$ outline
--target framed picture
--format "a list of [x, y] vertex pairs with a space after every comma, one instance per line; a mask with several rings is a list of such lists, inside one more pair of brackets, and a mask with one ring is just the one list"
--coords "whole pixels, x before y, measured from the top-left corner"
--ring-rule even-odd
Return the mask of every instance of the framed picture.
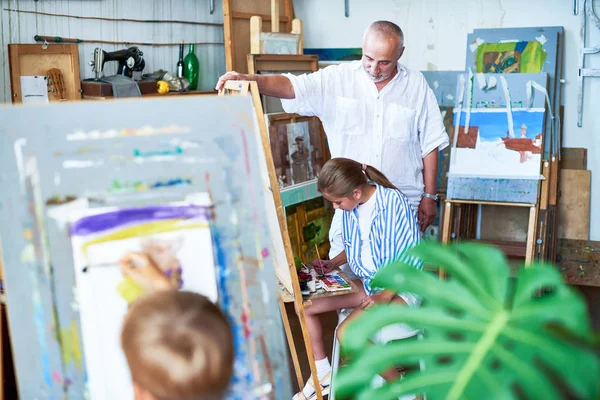
[[326, 138], [320, 120], [315, 117], [303, 117], [296, 114], [276, 113], [266, 115], [265, 119], [267, 123], [274, 165], [280, 189], [290, 186], [313, 180], [317, 178], [323, 165], [330, 157]]

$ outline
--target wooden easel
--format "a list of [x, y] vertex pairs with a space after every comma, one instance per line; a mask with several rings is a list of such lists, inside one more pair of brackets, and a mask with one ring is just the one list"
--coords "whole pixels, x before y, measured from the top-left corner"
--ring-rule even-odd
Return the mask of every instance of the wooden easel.
[[530, 211], [529, 214], [527, 236], [525, 247], [525, 253], [521, 255], [520, 246], [515, 246], [507, 243], [495, 242], [490, 242], [503, 250], [509, 256], [524, 256], [526, 264], [533, 262], [535, 254], [537, 222], [539, 204], [494, 202], [484, 201], [474, 201], [451, 199], [446, 199], [444, 202], [443, 215], [441, 227], [441, 239], [442, 243], [450, 243], [451, 240], [472, 239], [474, 236], [474, 225], [476, 222], [476, 207], [479, 205], [488, 205], [512, 207], [528, 207]]
[[[278, 34], [280, 38], [285, 37], [297, 40], [296, 50], [293, 55], [303, 55], [303, 30], [302, 21], [299, 19], [293, 19], [291, 25], [291, 29], [290, 33], [280, 33], [279, 21], [280, 17], [279, 4], [279, 0], [271, 0], [271, 33]], [[264, 54], [263, 47], [263, 40], [267, 40], [269, 35], [263, 31], [262, 16], [252, 16], [250, 19], [250, 54]]]
[[304, 307], [310, 305], [310, 301], [303, 300], [297, 275], [283, 208], [272, 158], [270, 143], [263, 114], [259, 91], [256, 82], [238, 81], [227, 81], [219, 95], [231, 94], [244, 95], [251, 95], [260, 131], [261, 139], [265, 154], [271, 190], [275, 202], [277, 215], [285, 249], [286, 256], [293, 289], [293, 295], [282, 291], [278, 299], [281, 314], [294, 368], [300, 389], [304, 387], [300, 366], [285, 306], [286, 302], [295, 302], [296, 310], [299, 319], [311, 374], [313, 378], [313, 384], [316, 391], [317, 399], [323, 399], [319, 382], [310, 338], [306, 323], [306, 317]]

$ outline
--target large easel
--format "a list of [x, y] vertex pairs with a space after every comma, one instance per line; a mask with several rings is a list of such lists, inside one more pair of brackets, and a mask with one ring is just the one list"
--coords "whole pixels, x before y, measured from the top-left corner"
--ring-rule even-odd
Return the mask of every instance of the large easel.
[[[313, 384], [316, 389], [317, 400], [323, 399], [318, 378], [309, 334], [306, 323], [306, 317], [304, 307], [310, 305], [310, 301], [305, 302], [302, 296], [295, 266], [282, 203], [272, 158], [269, 139], [263, 114], [259, 91], [256, 82], [238, 81], [227, 81], [220, 95], [230, 94], [245, 95], [251, 95], [258, 123], [266, 160], [270, 186], [274, 201], [284, 246], [287, 266], [275, 266], [280, 280], [285, 280], [289, 279], [291, 283], [292, 293], [287, 290], [282, 290], [278, 299], [280, 310], [296, 376], [300, 388], [304, 387], [300, 365], [286, 309], [284, 303], [294, 302], [300, 323], [303, 338], [306, 349], [310, 371], [313, 377]], [[285, 269], [289, 274], [285, 277]]]
[[509, 207], [522, 207], [529, 208], [529, 214], [527, 234], [527, 239], [525, 245], [525, 253], [523, 253], [520, 246], [516, 246], [511, 243], [493, 242], [489, 243], [499, 247], [509, 256], [525, 257], [526, 264], [530, 264], [534, 259], [535, 253], [537, 222], [539, 203], [514, 203], [479, 201], [472, 201], [453, 199], [446, 199], [444, 202], [441, 232], [441, 242], [448, 243], [452, 240], [461, 240], [474, 238], [474, 226], [476, 222], [476, 214], [478, 205], [487, 205]]

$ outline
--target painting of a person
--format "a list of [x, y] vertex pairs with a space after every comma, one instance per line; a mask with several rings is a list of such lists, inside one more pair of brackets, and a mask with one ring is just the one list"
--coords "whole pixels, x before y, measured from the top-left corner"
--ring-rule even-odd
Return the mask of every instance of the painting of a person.
[[299, 183], [304, 182], [311, 179], [310, 172], [310, 167], [309, 162], [310, 152], [304, 143], [304, 139], [303, 136], [296, 136], [294, 145], [294, 151], [290, 155], [292, 167], [292, 173], [293, 183]]

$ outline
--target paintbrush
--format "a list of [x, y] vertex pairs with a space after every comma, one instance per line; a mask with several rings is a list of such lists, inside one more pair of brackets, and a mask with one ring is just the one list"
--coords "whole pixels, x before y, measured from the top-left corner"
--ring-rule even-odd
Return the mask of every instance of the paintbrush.
[[[318, 260], [322, 260], [321, 259], [319, 252], [318, 246], [315, 242], [315, 248]], [[321, 270], [320, 277], [324, 276], [324, 270], [322, 265], [321, 267], [319, 267]]]
[[[118, 266], [120, 262], [118, 261], [116, 262], [111, 262], [97, 263], [89, 264], [85, 266], [82, 268], [82, 272], [86, 273], [90, 268], [95, 267], [93, 268], [100, 267], [111, 267]], [[129, 264], [133, 267], [142, 266], [138, 263], [133, 263], [133, 262]]]
[[93, 268], [100, 267], [112, 267], [118, 265], [118, 262], [107, 262], [103, 263], [99, 263], [89, 264], [85, 266], [82, 268], [82, 272], [86, 273], [90, 268], [95, 267]]

